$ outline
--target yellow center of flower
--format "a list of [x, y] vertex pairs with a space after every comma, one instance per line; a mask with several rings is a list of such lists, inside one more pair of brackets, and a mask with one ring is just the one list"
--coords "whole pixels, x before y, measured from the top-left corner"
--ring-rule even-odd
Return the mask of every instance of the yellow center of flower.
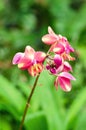
[[34, 65], [28, 68], [28, 72], [33, 76], [35, 76], [39, 74], [43, 69], [43, 65], [39, 63], [38, 64], [34, 64]]

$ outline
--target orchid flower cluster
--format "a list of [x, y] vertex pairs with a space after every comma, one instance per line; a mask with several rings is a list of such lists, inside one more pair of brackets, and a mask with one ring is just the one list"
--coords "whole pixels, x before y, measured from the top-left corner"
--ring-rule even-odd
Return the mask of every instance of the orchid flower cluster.
[[[16, 53], [13, 59], [12, 63], [14, 64], [18, 64], [18, 68], [23, 70], [27, 70], [31, 76], [36, 76], [40, 74], [44, 69], [48, 70], [50, 74], [55, 76], [56, 78], [54, 82], [54, 86], [55, 86], [57, 90], [59, 84], [64, 91], [70, 91], [71, 89], [71, 80], [75, 80], [75, 78], [68, 72], [72, 72], [72, 67], [69, 63], [69, 61], [73, 61], [76, 59], [70, 55], [71, 51], [73, 54], [74, 50], [70, 44], [69, 43], [66, 37], [63, 37], [65, 36], [55, 34], [51, 27], [48, 27], [48, 34], [44, 35], [42, 38], [42, 42], [50, 46], [50, 47], [47, 53], [40, 51], [36, 51], [30, 46], [26, 46], [24, 53], [20, 52]], [[44, 63], [45, 61], [45, 65]]]

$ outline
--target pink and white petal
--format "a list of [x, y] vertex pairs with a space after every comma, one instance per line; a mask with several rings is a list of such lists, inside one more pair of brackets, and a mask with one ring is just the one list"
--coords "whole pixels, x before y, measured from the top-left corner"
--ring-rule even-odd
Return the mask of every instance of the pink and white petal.
[[62, 70], [67, 72], [70, 71], [72, 72], [72, 67], [66, 60], [64, 63], [64, 70]]
[[25, 57], [23, 57], [20, 61], [18, 65], [18, 68], [23, 69], [27, 69], [33, 64], [32, 60]]
[[69, 48], [70, 52], [74, 52], [74, 48], [69, 44]]
[[25, 51], [25, 57], [31, 60], [35, 59], [34, 58], [35, 50], [30, 46], [26, 46]]
[[50, 51], [52, 51], [56, 53], [56, 54], [60, 54], [64, 52], [65, 50], [64, 46], [63, 45], [59, 43], [55, 43], [55, 44], [51, 46]]
[[66, 37], [62, 36], [61, 37], [61, 41], [64, 43], [68, 44], [68, 41]]
[[48, 26], [48, 33], [55, 36], [57, 35], [55, 33], [50, 26]]
[[70, 73], [66, 72], [63, 72], [59, 74], [59, 77], [64, 78], [66, 78], [70, 80], [76, 80]]
[[60, 65], [56, 71], [57, 74], [63, 71], [64, 66], [62, 65], [64, 64]]
[[54, 85], [57, 91], [58, 87], [58, 77], [57, 77], [54, 83]]
[[54, 57], [54, 63], [59, 67], [62, 63], [62, 57], [60, 55], [56, 54]]
[[42, 41], [46, 44], [50, 45], [56, 42], [57, 40], [58, 39], [54, 36], [49, 34], [47, 34], [42, 37]]
[[74, 50], [69, 43], [67, 45], [66, 43], [65, 50], [68, 55], [70, 52], [74, 52]]
[[71, 84], [69, 79], [62, 77], [58, 77], [58, 81], [60, 85], [60, 86], [64, 91], [69, 92], [71, 89]]
[[12, 61], [13, 64], [18, 64], [23, 57], [24, 57], [24, 53], [19, 52], [15, 54]]
[[55, 33], [51, 27], [49, 25], [48, 29], [48, 33], [53, 36], [57, 39], [58, 42], [62, 37], [59, 33], [59, 35], [55, 34]]
[[44, 52], [38, 51], [36, 53], [35, 51], [34, 58], [35, 58], [37, 62], [43, 62], [46, 56], [46, 54]]

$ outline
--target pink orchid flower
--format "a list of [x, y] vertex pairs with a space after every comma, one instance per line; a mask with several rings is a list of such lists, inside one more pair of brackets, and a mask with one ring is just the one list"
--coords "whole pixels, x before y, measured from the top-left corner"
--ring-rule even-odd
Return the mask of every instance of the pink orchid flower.
[[54, 83], [54, 84], [57, 90], [58, 86], [58, 84], [59, 84], [62, 90], [66, 91], [70, 91], [71, 89], [71, 84], [70, 80], [75, 80], [75, 79], [72, 75], [67, 72], [63, 72], [59, 74]]
[[39, 51], [35, 52], [35, 51], [32, 47], [28, 46], [26, 46], [25, 51], [24, 53], [19, 52], [15, 54], [15, 55], [12, 62], [14, 64], [18, 64], [18, 68], [23, 69], [27, 69], [30, 74], [30, 75], [35, 76], [40, 73], [43, 69], [43, 64], [42, 64], [46, 56], [47, 55], [43, 52]]
[[42, 38], [42, 40], [45, 44], [50, 45], [51, 45], [50, 51], [52, 51], [58, 54], [65, 52], [67, 53], [74, 52], [74, 50], [69, 43], [66, 37], [62, 36], [59, 34], [60, 35], [55, 34], [51, 27], [48, 27], [48, 32], [49, 34], [44, 35]]

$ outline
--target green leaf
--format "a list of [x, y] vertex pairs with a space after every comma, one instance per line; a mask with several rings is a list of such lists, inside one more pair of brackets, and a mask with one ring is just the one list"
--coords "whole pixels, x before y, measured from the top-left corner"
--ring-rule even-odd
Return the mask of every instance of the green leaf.
[[86, 12], [86, 5], [85, 3], [77, 14], [76, 12], [73, 18], [71, 19], [74, 19], [70, 22], [72, 22], [70, 28], [70, 33], [73, 41], [74, 39], [75, 43], [79, 38], [80, 34], [82, 31], [86, 26], [86, 14], [85, 16]]
[[1, 76], [0, 77], [0, 96], [8, 103], [6, 104], [10, 104], [12, 106], [20, 113], [22, 112], [23, 106], [25, 104], [25, 100], [23, 96], [16, 87], [11, 84], [12, 83], [8, 81], [5, 77]]
[[1, 119], [0, 117], [0, 130], [12, 130], [12, 128], [9, 121], [4, 118], [3, 119], [0, 115]]
[[65, 124], [65, 129], [63, 130], [67, 130], [68, 126], [69, 128], [70, 122], [71, 124], [73, 120], [74, 122], [74, 120], [81, 109], [86, 102], [86, 87], [82, 89], [76, 97], [76, 98], [71, 105], [69, 111], [68, 109], [68, 113], [66, 117]]
[[34, 130], [48, 130], [47, 122], [46, 117], [44, 113], [45, 112], [38, 111], [40, 112], [38, 112], [31, 114], [27, 115], [25, 125], [27, 129]]
[[[50, 86], [51, 87], [53, 87], [54, 79], [52, 75], [48, 75], [50, 74], [46, 72], [48, 71], [44, 71], [40, 76], [36, 90], [35, 89], [35, 93], [33, 99], [33, 100], [35, 99], [34, 103], [35, 102], [38, 100], [39, 100], [39, 104], [42, 109], [45, 113], [49, 128], [49, 130], [57, 130], [57, 129], [61, 130], [63, 129], [62, 124], [62, 120], [58, 110], [54, 101], [54, 100]], [[39, 85], [41, 82], [42, 86], [40, 87]]]
[[84, 108], [83, 111], [79, 113], [78, 119], [74, 130], [86, 130], [86, 110]]

